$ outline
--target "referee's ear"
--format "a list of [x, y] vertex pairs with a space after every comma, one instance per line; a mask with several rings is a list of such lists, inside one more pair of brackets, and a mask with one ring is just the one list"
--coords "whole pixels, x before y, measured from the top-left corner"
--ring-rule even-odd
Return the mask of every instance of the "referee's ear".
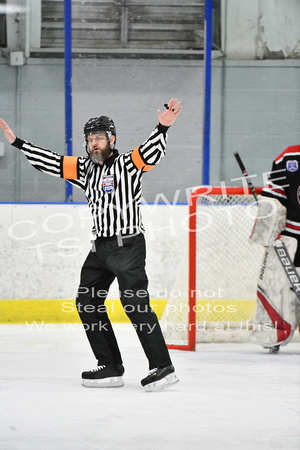
[[115, 142], [116, 138], [113, 134], [110, 140], [110, 148], [113, 149], [114, 149], [115, 145]]

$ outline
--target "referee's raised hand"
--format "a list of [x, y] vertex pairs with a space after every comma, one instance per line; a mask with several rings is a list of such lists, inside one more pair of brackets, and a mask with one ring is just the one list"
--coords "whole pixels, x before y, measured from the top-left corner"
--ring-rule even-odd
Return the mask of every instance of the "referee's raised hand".
[[159, 110], [157, 110], [160, 124], [168, 127], [172, 125], [174, 123], [182, 108], [180, 105], [181, 102], [176, 98], [174, 99], [172, 98], [169, 102], [169, 103], [164, 105], [166, 109], [167, 110], [163, 113]]
[[16, 136], [4, 120], [0, 118], [0, 128], [2, 129], [5, 136], [7, 140], [11, 143], [12, 143], [16, 140]]

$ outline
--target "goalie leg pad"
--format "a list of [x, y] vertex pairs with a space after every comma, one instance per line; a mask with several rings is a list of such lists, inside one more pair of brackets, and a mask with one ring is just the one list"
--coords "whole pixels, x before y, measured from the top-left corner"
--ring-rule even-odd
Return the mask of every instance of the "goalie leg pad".
[[259, 196], [257, 217], [256, 218], [252, 232], [250, 238], [254, 243], [260, 244], [264, 246], [269, 246], [273, 245], [279, 234], [285, 227], [286, 219], [286, 208], [276, 199], [265, 197]]
[[[286, 345], [291, 339], [298, 324], [298, 316], [297, 312], [299, 304], [299, 300], [294, 292], [291, 288], [288, 278], [283, 268], [273, 247], [269, 247], [265, 253], [259, 279], [257, 290], [257, 304], [253, 326], [254, 327], [250, 337], [250, 342], [258, 344], [267, 347], [273, 347], [277, 345]], [[297, 243], [296, 239], [284, 236], [283, 239], [291, 257], [293, 259], [296, 251]]]

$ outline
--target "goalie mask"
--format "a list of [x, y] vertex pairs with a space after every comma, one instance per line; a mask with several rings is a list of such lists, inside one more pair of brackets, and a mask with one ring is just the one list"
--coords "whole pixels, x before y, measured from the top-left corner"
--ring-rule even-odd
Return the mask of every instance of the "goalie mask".
[[109, 141], [113, 135], [115, 137], [115, 141], [113, 145], [113, 149], [115, 147], [116, 139], [116, 128], [113, 120], [106, 116], [99, 116], [101, 117], [90, 118], [84, 126], [84, 132], [85, 144], [86, 150], [89, 156], [88, 141], [88, 136], [92, 134], [99, 133], [105, 133]]

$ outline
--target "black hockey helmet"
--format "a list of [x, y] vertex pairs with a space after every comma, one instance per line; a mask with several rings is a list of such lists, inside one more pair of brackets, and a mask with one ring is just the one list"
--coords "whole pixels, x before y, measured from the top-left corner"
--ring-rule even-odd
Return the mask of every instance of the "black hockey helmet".
[[101, 117], [97, 117], [89, 119], [87, 123], [84, 126], [84, 133], [86, 144], [88, 143], [87, 139], [90, 134], [93, 134], [103, 132], [106, 134], [108, 139], [110, 139], [112, 135], [114, 135], [116, 139], [116, 128], [114, 123], [112, 119], [106, 116], [99, 116]]

